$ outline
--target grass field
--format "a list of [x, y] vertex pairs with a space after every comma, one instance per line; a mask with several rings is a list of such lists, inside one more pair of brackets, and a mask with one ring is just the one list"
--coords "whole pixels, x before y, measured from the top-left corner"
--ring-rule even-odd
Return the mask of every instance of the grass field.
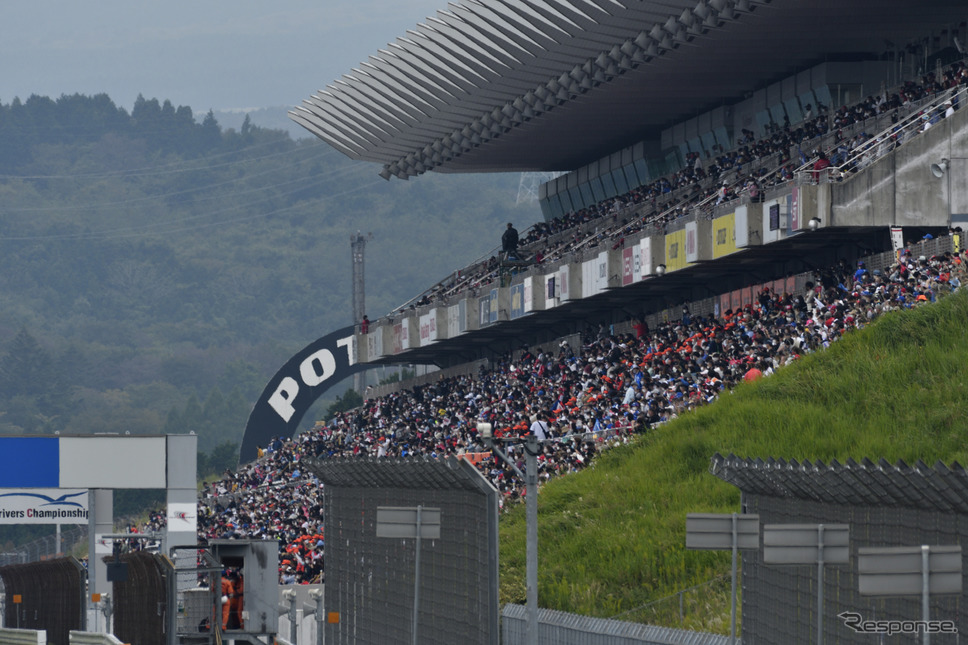
[[[865, 329], [852, 333], [826, 350], [802, 358], [768, 378], [740, 386], [711, 405], [685, 415], [645, 435], [632, 444], [605, 451], [587, 470], [549, 482], [539, 494], [539, 606], [571, 612], [723, 633], [729, 630], [729, 553], [685, 551], [685, 518], [691, 512], [731, 513], [739, 510], [739, 490], [709, 473], [710, 458], [716, 453], [744, 457], [831, 461], [861, 458], [952, 463], [968, 461], [968, 423], [965, 418], [968, 382], [968, 294], [964, 290], [937, 303], [886, 315]], [[504, 515], [501, 521], [501, 602], [525, 603], [525, 518], [522, 504]], [[677, 591], [699, 585], [683, 595], [681, 604]]]

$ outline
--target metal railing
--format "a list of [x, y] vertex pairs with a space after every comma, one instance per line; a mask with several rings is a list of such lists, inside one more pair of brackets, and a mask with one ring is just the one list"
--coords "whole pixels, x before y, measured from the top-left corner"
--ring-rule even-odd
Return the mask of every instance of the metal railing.
[[[728, 636], [592, 617], [539, 608], [538, 625], [539, 642], [560, 645], [728, 645], [731, 640]], [[526, 608], [522, 605], [507, 604], [502, 611], [502, 645], [524, 645], [526, 636]]]
[[960, 87], [937, 94], [909, 107], [904, 117], [884, 128], [847, 152], [843, 160], [836, 158], [830, 166], [821, 170], [814, 170], [813, 165], [816, 159], [807, 160], [794, 173], [797, 185], [824, 183], [842, 180], [866, 168], [943, 119], [946, 106], [950, 101], [963, 108], [968, 97], [968, 87]]

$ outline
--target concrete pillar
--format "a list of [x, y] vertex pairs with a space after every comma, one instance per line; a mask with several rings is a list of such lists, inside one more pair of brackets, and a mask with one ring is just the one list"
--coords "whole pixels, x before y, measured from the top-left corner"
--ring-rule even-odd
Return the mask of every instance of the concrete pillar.
[[197, 454], [197, 437], [193, 435], [167, 435], [167, 535], [165, 547], [169, 556], [171, 548], [182, 546], [194, 546], [197, 542], [197, 503], [198, 495], [196, 486]]
[[112, 590], [107, 578], [107, 568], [103, 558], [113, 553], [113, 540], [100, 536], [113, 533], [113, 489], [89, 489], [89, 540], [88, 563], [88, 626], [94, 631], [101, 631], [105, 621], [99, 616], [98, 607], [91, 603], [91, 595], [96, 593], [105, 594]]

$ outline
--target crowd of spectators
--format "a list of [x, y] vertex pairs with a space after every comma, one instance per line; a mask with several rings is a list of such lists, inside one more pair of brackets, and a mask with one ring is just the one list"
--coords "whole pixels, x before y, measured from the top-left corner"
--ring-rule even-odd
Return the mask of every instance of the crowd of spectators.
[[[924, 100], [943, 92], [968, 87], [968, 68], [962, 60], [944, 70], [940, 77], [931, 71], [918, 81], [908, 80], [893, 92], [868, 96], [859, 102], [832, 110], [821, 104], [804, 106], [803, 120], [795, 125], [785, 118], [783, 124], [770, 123], [764, 136], [757, 140], [752, 130], [742, 128], [734, 149], [725, 152], [717, 145], [705, 162], [698, 153], [690, 152], [680, 170], [618, 196], [532, 226], [520, 240], [521, 257], [528, 265], [557, 260], [578, 248], [590, 248], [617, 240], [619, 247], [625, 236], [647, 229], [659, 231], [697, 206], [723, 203], [745, 194], [756, 200], [764, 189], [792, 181], [797, 168], [821, 158], [834, 167], [844, 163], [873, 138], [870, 133], [845, 134], [844, 130], [878, 116], [889, 114], [898, 127], [906, 119], [899, 113]], [[461, 291], [489, 286], [500, 279], [501, 263], [497, 256], [461, 272], [452, 279], [436, 286], [412, 304], [419, 306], [446, 299]], [[588, 234], [581, 232], [582, 224], [613, 218], [606, 230]], [[879, 148], [849, 166], [850, 173], [860, 170], [873, 158], [888, 151]], [[915, 113], [914, 118], [925, 120], [924, 129], [944, 116], [944, 108], [936, 114]], [[834, 142], [825, 150], [818, 142], [832, 132]], [[900, 134], [889, 140], [891, 146], [900, 145]], [[634, 210], [645, 211], [644, 216], [634, 215]]]
[[[299, 465], [303, 457], [387, 457], [465, 455], [500, 489], [504, 506], [522, 497], [522, 485], [508, 465], [490, 455], [476, 427], [479, 422], [491, 423], [497, 436], [516, 437], [532, 432], [548, 435], [538, 462], [541, 480], [585, 468], [600, 450], [621, 443], [691, 409], [715, 400], [720, 393], [745, 380], [760, 378], [808, 353], [817, 351], [888, 311], [913, 307], [936, 299], [960, 287], [965, 282], [968, 253], [916, 258], [906, 250], [889, 269], [869, 271], [862, 261], [850, 266], [846, 261], [817, 273], [802, 293], [779, 293], [763, 289], [748, 306], [697, 317], [684, 308], [679, 319], [650, 328], [643, 320], [636, 320], [628, 333], [614, 333], [606, 326], [587, 331], [579, 348], [563, 342], [552, 351], [521, 350], [473, 376], [457, 376], [371, 400], [292, 439], [277, 439], [264, 449], [262, 458], [203, 486], [199, 515], [199, 538], [246, 538], [279, 540], [282, 583], [303, 583], [322, 579], [324, 547], [322, 491], [314, 477]], [[507, 454], [523, 468], [524, 453], [512, 442]]]

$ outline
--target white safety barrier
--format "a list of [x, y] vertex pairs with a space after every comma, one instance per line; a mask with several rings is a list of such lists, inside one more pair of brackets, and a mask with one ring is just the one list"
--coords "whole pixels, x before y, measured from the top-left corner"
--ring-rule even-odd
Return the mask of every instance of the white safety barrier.
[[89, 632], [75, 631], [70, 631], [70, 645], [126, 645], [111, 634], [105, 634]]
[[0, 645], [46, 645], [47, 641], [47, 635], [45, 630], [5, 629], [0, 629]]

